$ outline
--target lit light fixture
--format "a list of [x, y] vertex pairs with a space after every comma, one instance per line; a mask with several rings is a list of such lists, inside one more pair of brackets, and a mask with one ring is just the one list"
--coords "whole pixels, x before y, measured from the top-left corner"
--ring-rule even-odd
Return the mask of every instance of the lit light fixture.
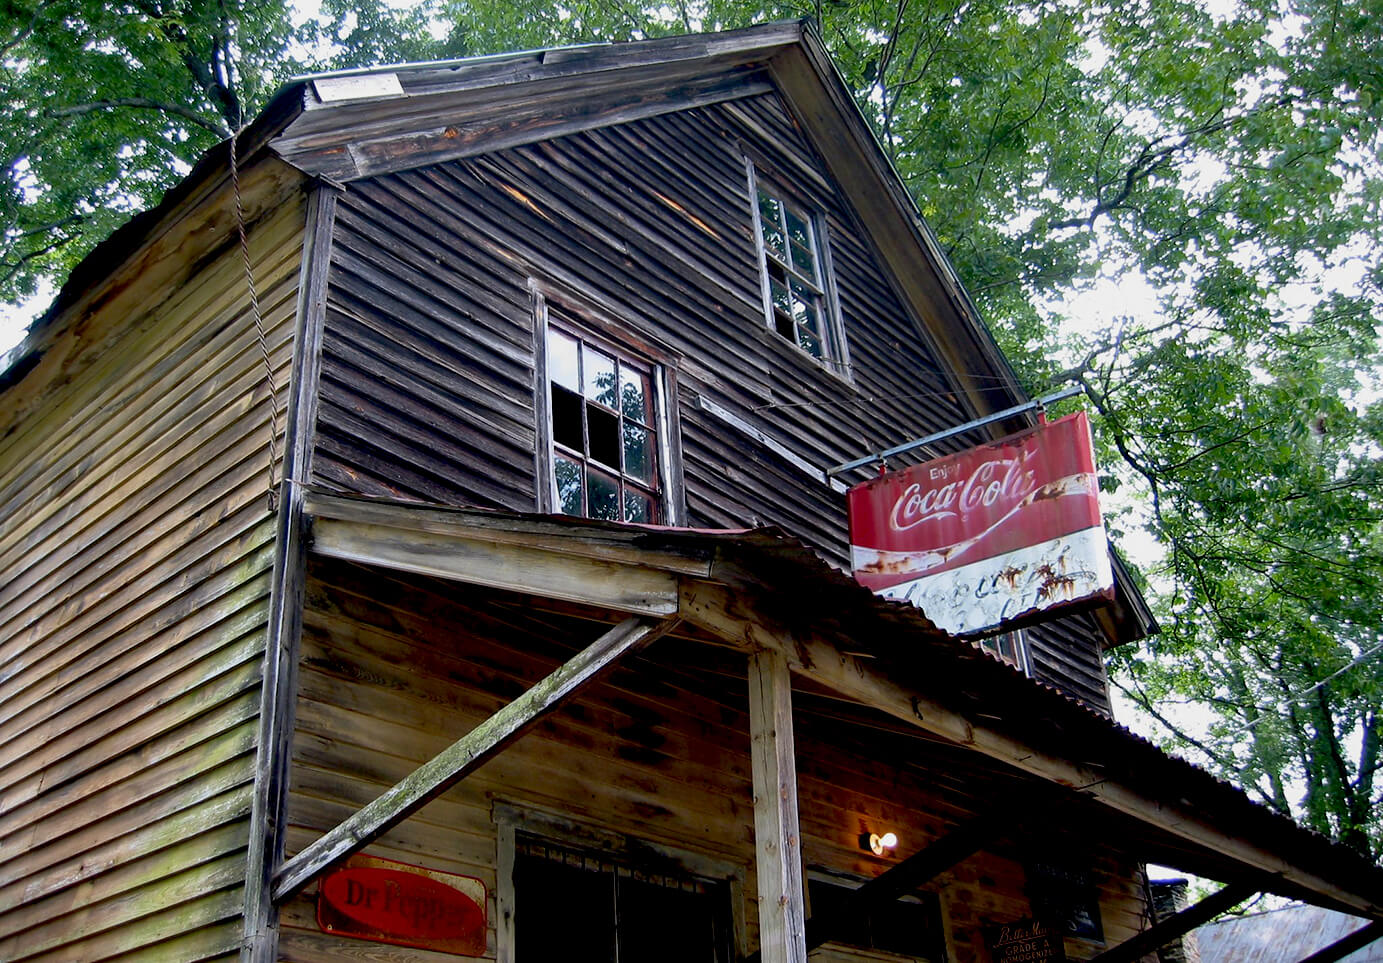
[[885, 856], [898, 845], [898, 838], [896, 834], [890, 831], [882, 834], [867, 832], [860, 835], [859, 840], [861, 848], [872, 853], [877, 856]]

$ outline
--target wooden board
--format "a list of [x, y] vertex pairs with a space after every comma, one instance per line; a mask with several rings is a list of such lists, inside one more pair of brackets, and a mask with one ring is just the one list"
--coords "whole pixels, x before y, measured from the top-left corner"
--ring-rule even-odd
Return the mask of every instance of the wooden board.
[[[97, 307], [73, 342], [99, 337], [100, 350], [68, 370], [62, 391], [34, 390], [25, 420], [0, 439], [0, 554], [8, 560], [0, 602], [0, 742], [12, 749], [0, 762], [0, 953], [5, 960], [139, 958], [145, 947], [162, 958], [214, 958], [237, 950], [267, 591], [274, 530], [268, 507], [271, 396], [261, 349], [254, 333], [239, 251], [232, 245], [189, 272], [168, 262], [175, 252], [161, 248], [148, 278], [190, 276], [191, 283], [154, 290], [139, 279]], [[278, 193], [275, 211], [251, 230], [251, 251], [280, 412], [288, 384], [303, 218], [302, 205]], [[255, 204], [272, 185], [260, 182]]]

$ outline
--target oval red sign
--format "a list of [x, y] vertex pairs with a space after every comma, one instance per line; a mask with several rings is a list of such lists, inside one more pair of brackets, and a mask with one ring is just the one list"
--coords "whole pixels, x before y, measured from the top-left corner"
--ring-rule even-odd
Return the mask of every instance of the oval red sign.
[[427, 945], [435, 942], [472, 941], [478, 933], [483, 942], [485, 929], [485, 911], [472, 897], [449, 885], [421, 872], [375, 866], [352, 866], [331, 874], [322, 882], [318, 915], [328, 930], [365, 938]]

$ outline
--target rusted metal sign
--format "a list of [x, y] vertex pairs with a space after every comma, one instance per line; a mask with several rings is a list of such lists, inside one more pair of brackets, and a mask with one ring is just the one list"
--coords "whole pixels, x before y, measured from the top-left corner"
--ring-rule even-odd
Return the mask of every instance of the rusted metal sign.
[[852, 560], [855, 578], [878, 594], [915, 603], [937, 625], [956, 635], [979, 633], [1056, 606], [1113, 596], [1113, 575], [1099, 508], [1089, 425], [1085, 413], [1077, 413], [995, 443], [891, 473], [852, 488], [848, 496]]
[[344, 867], [327, 875], [320, 886], [317, 912], [318, 924], [325, 932], [365, 940], [426, 949], [467, 956], [484, 956], [486, 948], [486, 890], [481, 880], [357, 854]]

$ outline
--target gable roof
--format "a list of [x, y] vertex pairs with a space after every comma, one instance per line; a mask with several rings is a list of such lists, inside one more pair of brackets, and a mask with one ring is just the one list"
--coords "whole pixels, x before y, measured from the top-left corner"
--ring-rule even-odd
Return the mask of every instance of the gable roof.
[[[345, 181], [419, 166], [776, 89], [843, 190], [924, 338], [954, 380], [963, 404], [980, 416], [1027, 400], [1015, 376], [836, 71], [818, 36], [804, 20], [721, 33], [572, 47], [301, 77], [283, 87], [237, 141], [241, 173], [276, 157], [302, 177]], [[135, 217], [89, 255], [73, 272], [49, 310], [8, 358], [8, 371], [0, 372], [0, 391], [22, 380], [67, 329], [169, 232], [170, 224], [199, 206], [226, 203], [231, 141], [214, 147], [156, 207]], [[1027, 425], [1010, 421], [994, 428], [1001, 434]]]

